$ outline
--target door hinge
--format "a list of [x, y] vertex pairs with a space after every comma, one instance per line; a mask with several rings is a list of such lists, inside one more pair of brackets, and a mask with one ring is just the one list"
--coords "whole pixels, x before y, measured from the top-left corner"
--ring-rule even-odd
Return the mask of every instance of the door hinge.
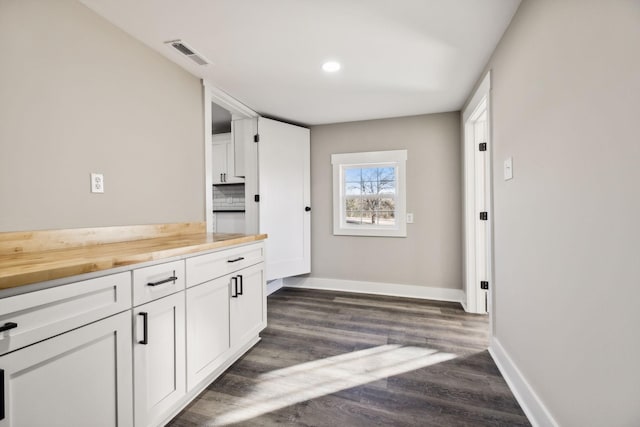
[[254, 142], [257, 143], [260, 141], [260, 137], [259, 134], [255, 134], [254, 137]]
[[487, 151], [487, 143], [485, 142], [479, 144], [479, 151]]
[[254, 194], [254, 200], [255, 202], [259, 202], [260, 201], [260, 197], [257, 193], [255, 196]]
[[481, 289], [486, 290], [490, 289], [489, 288], [489, 282], [487, 281], [481, 281], [480, 285]]
[[488, 212], [484, 211], [482, 212], [480, 212], [480, 220], [488, 220]]

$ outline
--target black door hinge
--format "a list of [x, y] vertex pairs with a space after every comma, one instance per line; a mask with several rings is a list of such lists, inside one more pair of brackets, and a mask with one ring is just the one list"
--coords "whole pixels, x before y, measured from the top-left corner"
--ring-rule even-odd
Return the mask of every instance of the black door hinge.
[[485, 142], [479, 144], [479, 151], [487, 151], [487, 143]]
[[490, 289], [489, 288], [489, 282], [487, 281], [481, 281], [480, 285], [481, 289], [486, 290]]
[[260, 141], [260, 137], [259, 134], [255, 134], [254, 137], [254, 142], [257, 143]]
[[480, 212], [480, 220], [488, 220], [488, 212], [484, 211], [485, 212]]
[[259, 202], [260, 201], [260, 197], [257, 193], [255, 196], [254, 194], [254, 200], [255, 202]]

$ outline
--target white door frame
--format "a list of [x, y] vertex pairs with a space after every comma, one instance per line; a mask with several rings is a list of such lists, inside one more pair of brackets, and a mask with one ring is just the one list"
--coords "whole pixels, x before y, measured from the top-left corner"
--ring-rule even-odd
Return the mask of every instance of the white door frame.
[[226, 109], [232, 114], [232, 120], [258, 117], [257, 113], [241, 103], [223, 91], [215, 87], [205, 80], [202, 80], [203, 90], [204, 135], [204, 149], [205, 193], [205, 210], [206, 232], [213, 232], [214, 229], [215, 217], [213, 213], [212, 176], [212, 137], [211, 104], [213, 102]]
[[[465, 284], [464, 288], [466, 296], [465, 310], [474, 313], [485, 313], [485, 307], [478, 304], [478, 294], [480, 290], [480, 279], [476, 269], [476, 260], [484, 251], [486, 266], [486, 279], [489, 283], [489, 289], [487, 293], [487, 312], [492, 313], [493, 290], [493, 202], [491, 189], [493, 185], [492, 172], [492, 135], [491, 131], [490, 70], [483, 79], [470, 101], [462, 113], [464, 166], [463, 170], [464, 194], [464, 216]], [[479, 247], [476, 237], [476, 228], [479, 223], [479, 213], [476, 208], [476, 154], [478, 150], [474, 136], [474, 122], [481, 114], [486, 110], [487, 136], [487, 141], [485, 179], [488, 184], [485, 196], [485, 204], [488, 215], [486, 239], [486, 247]]]

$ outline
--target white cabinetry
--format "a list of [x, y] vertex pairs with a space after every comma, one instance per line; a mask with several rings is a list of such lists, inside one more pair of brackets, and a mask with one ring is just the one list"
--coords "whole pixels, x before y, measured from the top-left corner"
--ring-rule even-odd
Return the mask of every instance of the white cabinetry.
[[124, 312], [23, 348], [0, 357], [0, 376], [3, 380], [4, 417], [0, 422], [1, 427], [102, 426], [133, 426], [131, 352], [131, 321], [129, 312]]
[[187, 380], [188, 390], [192, 390], [212, 375], [241, 351], [243, 346], [251, 342], [266, 325], [266, 284], [264, 276], [264, 243], [256, 243], [187, 259], [186, 269], [187, 275], [186, 307], [187, 315]]
[[253, 339], [266, 325], [266, 289], [264, 277], [264, 264], [262, 262], [187, 289], [187, 380], [188, 390], [192, 389], [227, 362], [231, 355]]
[[133, 293], [134, 305], [133, 314], [134, 336], [133, 342], [134, 368], [134, 402], [136, 427], [154, 426], [160, 424], [171, 410], [186, 395], [185, 366], [185, 303], [183, 291], [185, 287], [185, 260], [181, 260], [133, 270]]
[[214, 185], [222, 184], [243, 183], [245, 178], [240, 177], [236, 169], [236, 164], [240, 165], [242, 159], [236, 159], [232, 137], [231, 133], [217, 134], [212, 136], [212, 172]]
[[186, 293], [187, 317], [187, 381], [188, 389], [191, 390], [224, 362], [226, 354], [229, 349], [229, 307], [228, 298], [229, 292], [227, 282], [223, 277], [188, 289]]
[[51, 288], [6, 298], [0, 299], [0, 326], [9, 323], [15, 324], [15, 327], [0, 334], [0, 355], [23, 347], [131, 308], [131, 277], [129, 271]]
[[185, 302], [183, 293], [177, 293], [134, 308], [133, 312], [135, 333], [134, 340], [134, 381], [135, 427], [152, 426], [158, 425], [166, 417], [167, 413], [186, 393], [185, 372]]
[[0, 299], [0, 427], [100, 426], [111, 427], [146, 427], [163, 425], [231, 364], [259, 340], [258, 334], [266, 325], [266, 285], [264, 271], [264, 242], [257, 242], [114, 274]]
[[238, 348], [255, 336], [266, 326], [266, 290], [263, 284], [265, 283], [264, 272], [264, 266], [262, 263], [241, 270], [234, 274], [230, 279], [230, 302], [229, 306], [230, 318], [230, 340], [232, 348]]

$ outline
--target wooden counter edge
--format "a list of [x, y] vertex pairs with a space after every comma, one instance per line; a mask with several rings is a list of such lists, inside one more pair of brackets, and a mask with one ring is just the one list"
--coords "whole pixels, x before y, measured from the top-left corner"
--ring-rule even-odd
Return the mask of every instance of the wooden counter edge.
[[91, 246], [145, 239], [205, 233], [206, 227], [205, 222], [191, 222], [187, 223], [176, 223], [141, 225], [96, 227], [69, 229], [22, 231], [10, 232], [0, 232], [0, 255], [7, 255], [21, 253], [41, 252], [41, 251]]
[[[154, 261], [158, 261], [174, 257], [188, 255], [243, 244], [255, 242], [266, 239], [267, 234], [259, 234], [255, 235], [246, 235], [223, 240], [214, 241], [176, 247], [169, 247], [165, 249], [157, 248], [153, 250], [146, 251], [142, 248], [139, 252], [126, 254], [121, 257], [115, 256], [96, 257], [70, 260], [58, 266], [45, 266], [40, 270], [36, 269], [28, 272], [17, 271], [13, 273], [9, 273], [0, 278], [0, 291], [21, 286], [95, 272], [108, 270], [113, 268], [129, 266]], [[64, 256], [64, 250], [60, 250], [55, 254], [60, 257]], [[153, 243], [154, 239], [140, 239]], [[103, 246], [108, 247], [110, 243]], [[113, 244], [124, 243], [118, 242]], [[206, 233], [198, 233], [201, 235]]]

